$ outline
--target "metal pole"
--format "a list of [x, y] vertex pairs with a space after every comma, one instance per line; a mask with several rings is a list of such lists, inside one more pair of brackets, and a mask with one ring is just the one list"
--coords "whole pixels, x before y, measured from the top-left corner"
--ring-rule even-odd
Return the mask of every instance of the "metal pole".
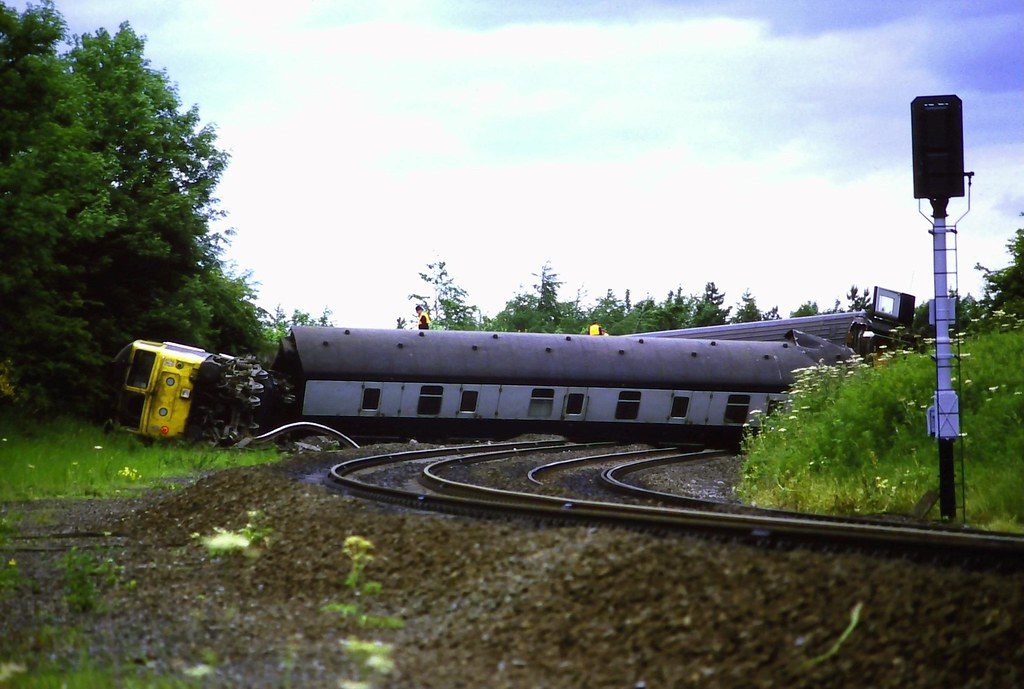
[[937, 438], [939, 459], [939, 488], [940, 510], [943, 519], [951, 520], [956, 518], [956, 504], [954, 458], [954, 444], [959, 435], [959, 413], [957, 396], [952, 384], [953, 355], [950, 339], [950, 327], [955, 321], [955, 303], [949, 292], [947, 257], [947, 242], [946, 211], [948, 198], [931, 199], [933, 210], [933, 264], [935, 297], [932, 312], [936, 335], [936, 389], [933, 406], [929, 410], [929, 433]]

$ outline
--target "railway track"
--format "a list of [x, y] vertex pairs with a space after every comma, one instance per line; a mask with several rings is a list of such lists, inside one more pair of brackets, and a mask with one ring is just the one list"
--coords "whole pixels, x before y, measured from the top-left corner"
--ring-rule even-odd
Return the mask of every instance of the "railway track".
[[1016, 568], [1024, 565], [1024, 538], [940, 525], [897, 523], [891, 520], [832, 517], [762, 509], [678, 495], [646, 488], [629, 479], [661, 468], [711, 460], [720, 454], [679, 449], [624, 448], [607, 443], [577, 444], [560, 441], [535, 441], [461, 446], [383, 454], [349, 460], [330, 469], [329, 483], [355, 494], [420, 509], [484, 516], [518, 515], [560, 522], [613, 524], [620, 526], [705, 534], [764, 545], [834, 547], [891, 551], [901, 555], [974, 560]]

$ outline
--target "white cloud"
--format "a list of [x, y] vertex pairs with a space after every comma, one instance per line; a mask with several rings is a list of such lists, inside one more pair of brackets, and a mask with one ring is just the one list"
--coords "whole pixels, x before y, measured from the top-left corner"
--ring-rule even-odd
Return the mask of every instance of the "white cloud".
[[[826, 308], [853, 285], [879, 284], [929, 298], [931, 289], [931, 238], [912, 194], [909, 103], [917, 94], [958, 93], [964, 100], [967, 168], [977, 171], [971, 208], [958, 233], [961, 292], [981, 289], [974, 263], [1005, 265], [1005, 242], [1021, 222], [1024, 78], [1013, 55], [984, 39], [991, 35], [1020, 48], [1024, 11], [972, 9], [953, 23], [930, 3], [901, 3], [888, 20], [848, 6], [840, 25], [824, 10], [801, 4], [799, 18], [758, 3], [631, 9], [629, 16], [605, 17], [575, 6], [548, 20], [553, 7], [525, 5], [295, 2], [266, 8], [251, 2], [113, 3], [67, 2], [66, 14], [76, 33], [129, 20], [138, 33], [148, 35], [147, 56], [179, 86], [182, 100], [218, 126], [220, 142], [233, 156], [219, 193], [236, 234], [229, 256], [261, 282], [262, 304], [318, 312], [326, 305], [344, 325], [392, 327], [397, 317], [411, 318], [407, 295], [426, 288], [417, 276], [431, 261], [446, 260], [451, 276], [492, 316], [549, 261], [571, 298], [578, 288], [597, 299], [608, 289], [661, 299], [672, 289], [698, 294], [713, 280], [733, 305], [748, 288], [764, 310], [777, 304], [784, 315], [809, 299]], [[967, 206], [954, 200], [951, 220]], [[956, 44], [962, 61], [946, 54]]]

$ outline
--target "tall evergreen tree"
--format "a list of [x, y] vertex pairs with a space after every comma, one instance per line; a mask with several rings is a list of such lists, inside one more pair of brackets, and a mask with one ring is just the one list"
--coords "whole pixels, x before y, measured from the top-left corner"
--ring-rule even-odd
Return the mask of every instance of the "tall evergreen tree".
[[852, 285], [846, 296], [847, 302], [847, 312], [859, 312], [867, 310], [871, 302], [870, 296], [868, 288], [864, 288], [863, 291], [858, 291], [857, 285]]
[[721, 308], [725, 300], [725, 294], [720, 292], [714, 282], [707, 282], [705, 288], [704, 294], [697, 300], [692, 326], [699, 327], [724, 324], [728, 322], [731, 307]]
[[762, 315], [757, 306], [756, 301], [748, 288], [743, 294], [735, 312], [729, 320], [730, 323], [745, 323], [756, 322], [762, 320]]
[[492, 319], [485, 319], [484, 328], [510, 332], [571, 333], [582, 332], [586, 319], [586, 315], [581, 305], [581, 297], [578, 292], [574, 301], [559, 301], [557, 295], [562, 283], [549, 264], [545, 263], [539, 274], [533, 274], [540, 281], [533, 285], [533, 292], [520, 292], [507, 302], [505, 308]]
[[543, 324], [543, 332], [556, 332], [561, 318], [561, 310], [558, 300], [558, 291], [563, 284], [558, 278], [558, 274], [554, 273], [549, 263], [545, 263], [542, 267], [540, 274], [534, 274], [534, 277], [538, 278], [539, 282], [533, 286], [537, 296], [537, 308]]
[[627, 311], [625, 304], [616, 298], [613, 291], [609, 289], [604, 297], [598, 300], [590, 310], [588, 320], [594, 320], [603, 325], [608, 333], [618, 335], [633, 331], [621, 329], [626, 319]]

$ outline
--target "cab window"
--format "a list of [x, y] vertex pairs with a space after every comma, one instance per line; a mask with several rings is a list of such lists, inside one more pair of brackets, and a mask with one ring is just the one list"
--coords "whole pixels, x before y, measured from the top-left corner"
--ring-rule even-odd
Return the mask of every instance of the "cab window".
[[137, 350], [134, 356], [127, 378], [126, 385], [129, 387], [147, 389], [153, 368], [156, 362], [156, 353], [145, 350]]

